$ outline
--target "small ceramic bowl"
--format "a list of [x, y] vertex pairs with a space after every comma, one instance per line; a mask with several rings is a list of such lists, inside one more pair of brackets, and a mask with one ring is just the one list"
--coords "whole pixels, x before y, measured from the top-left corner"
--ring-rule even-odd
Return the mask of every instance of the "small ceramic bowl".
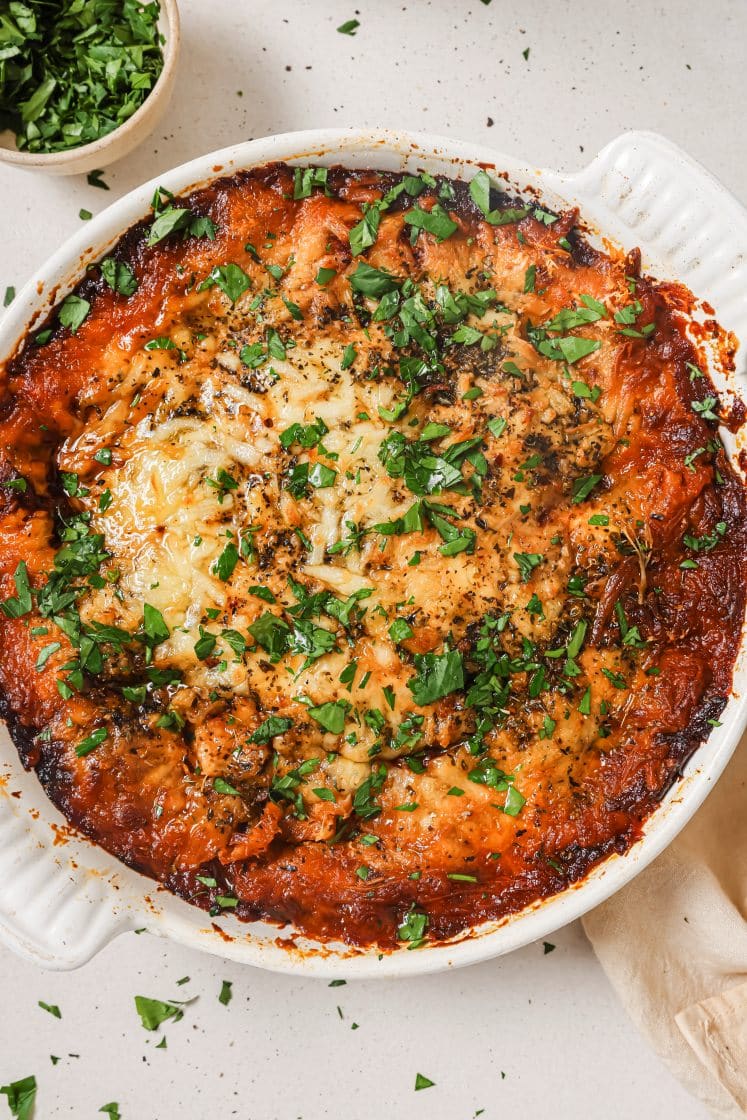
[[153, 130], [167, 108], [173, 88], [180, 45], [180, 21], [176, 0], [160, 0], [159, 29], [165, 40], [163, 47], [163, 68], [153, 88], [139, 109], [121, 125], [96, 141], [64, 151], [45, 153], [18, 151], [14, 135], [9, 129], [0, 133], [0, 160], [26, 170], [40, 171], [55, 175], [82, 174], [97, 168], [103, 168], [129, 154]]

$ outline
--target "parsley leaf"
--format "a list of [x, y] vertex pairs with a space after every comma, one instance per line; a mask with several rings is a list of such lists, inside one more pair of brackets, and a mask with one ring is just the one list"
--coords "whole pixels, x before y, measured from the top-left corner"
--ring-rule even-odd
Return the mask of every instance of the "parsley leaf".
[[692, 410], [706, 420], [717, 422], [719, 418], [715, 410], [718, 405], [718, 401], [716, 397], [712, 396], [708, 396], [701, 401], [692, 401]]
[[287, 623], [280, 617], [270, 612], [265, 612], [248, 627], [249, 632], [263, 649], [270, 654], [270, 661], [276, 663], [287, 649], [291, 631]]
[[526, 583], [530, 580], [533, 569], [539, 565], [544, 559], [543, 554], [523, 553], [514, 553], [513, 557], [519, 568], [522, 582]]
[[210, 218], [196, 215], [189, 209], [169, 206], [159, 212], [151, 226], [147, 242], [147, 246], [154, 246], [175, 232], [182, 232], [185, 236], [206, 237], [211, 240], [215, 240], [216, 234], [216, 229]]
[[360, 261], [354, 273], [350, 274], [349, 281], [352, 289], [370, 297], [380, 297], [386, 293], [398, 290], [400, 283], [398, 279], [388, 272], [374, 268], [365, 261]]
[[33, 1112], [37, 1089], [36, 1077], [32, 1075], [0, 1087], [0, 1094], [6, 1095], [9, 1109], [16, 1120], [31, 1120]]
[[101, 262], [100, 267], [102, 277], [111, 289], [118, 293], [128, 297], [134, 294], [138, 287], [138, 283], [130, 266], [125, 262], [119, 261], [113, 258], [106, 258]]
[[327, 187], [328, 169], [320, 167], [308, 167], [304, 168], [296, 167], [294, 171], [294, 184], [293, 199], [298, 200], [310, 197], [314, 188], [321, 188], [327, 193]]
[[593, 474], [593, 475], [575, 480], [572, 490], [572, 499], [573, 503], [579, 503], [587, 498], [596, 485], [601, 481], [604, 476], [602, 475]]
[[416, 207], [408, 211], [403, 215], [405, 223], [415, 230], [424, 230], [430, 233], [440, 242], [449, 238], [458, 228], [458, 224], [451, 219], [441, 205], [438, 203], [429, 211]]
[[270, 716], [258, 726], [249, 738], [250, 742], [259, 744], [268, 742], [276, 736], [283, 734], [293, 726], [293, 720], [286, 717]]
[[78, 744], [75, 751], [77, 757], [82, 758], [91, 753], [106, 740], [108, 736], [108, 730], [102, 727], [95, 730]]
[[420, 706], [428, 705], [456, 691], [464, 688], [464, 667], [461, 653], [455, 650], [449, 650], [440, 655], [431, 652], [413, 657], [417, 675], [406, 683], [412, 693], [414, 702]]
[[32, 599], [27, 568], [25, 561], [20, 561], [13, 576], [17, 595], [0, 602], [0, 607], [7, 618], [18, 618], [30, 612], [32, 608]]
[[135, 1006], [144, 1028], [148, 1030], [155, 1030], [163, 1023], [169, 1020], [176, 1022], [182, 1020], [184, 1012], [181, 1007], [174, 1003], [162, 1001], [141, 996], [135, 996]]
[[71, 293], [63, 300], [58, 312], [58, 318], [61, 325], [69, 328], [72, 334], [76, 334], [78, 330], [89, 314], [91, 306], [88, 301]]
[[145, 644], [152, 648], [170, 638], [170, 632], [160, 611], [147, 602], [143, 605], [143, 628]]
[[486, 171], [482, 170], [470, 181], [469, 190], [471, 198], [484, 217], [490, 224], [498, 226], [520, 221], [530, 213], [529, 208], [491, 209], [490, 204], [491, 181]]
[[235, 544], [230, 540], [225, 546], [214, 565], [214, 571], [217, 575], [219, 579], [225, 582], [229, 580], [239, 560], [239, 553]]
[[547, 328], [533, 327], [530, 323], [527, 327], [527, 337], [538, 352], [551, 360], [558, 361], [563, 361], [570, 365], [574, 364], [590, 354], [595, 352], [601, 348], [600, 340], [594, 340], [572, 335], [549, 339], [547, 335]]
[[333, 734], [341, 734], [344, 728], [346, 714], [350, 707], [350, 702], [343, 700], [326, 702], [321, 705], [309, 708], [309, 715], [327, 731]]
[[410, 942], [409, 948], [415, 949], [424, 943], [429, 920], [427, 914], [418, 911], [413, 903], [397, 930], [399, 940]]
[[197, 291], [204, 291], [216, 286], [228, 297], [232, 304], [237, 302], [241, 295], [251, 287], [252, 282], [248, 275], [235, 263], [230, 262], [224, 265], [214, 267], [207, 278], [198, 287]]

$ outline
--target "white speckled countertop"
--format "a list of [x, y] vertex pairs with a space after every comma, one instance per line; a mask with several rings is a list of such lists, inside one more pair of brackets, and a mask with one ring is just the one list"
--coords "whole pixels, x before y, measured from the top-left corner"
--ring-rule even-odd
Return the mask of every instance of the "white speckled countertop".
[[[0, 1085], [35, 1073], [39, 1086], [35, 1119], [95, 1117], [102, 1105], [117, 1100], [123, 1120], [200, 1120], [212, 1116], [256, 1120], [378, 1120], [396, 1114], [419, 1120], [490, 1120], [518, 1114], [536, 1120], [706, 1119], [705, 1111], [678, 1086], [629, 1023], [618, 1004], [577, 924], [554, 936], [552, 953], [537, 944], [505, 958], [455, 973], [407, 981], [339, 985], [261, 973], [130, 933], [77, 973], [51, 975], [0, 950], [0, 985], [5, 1010], [0, 1038]], [[78, 226], [81, 207], [96, 212], [136, 184], [191, 157], [235, 141], [299, 128], [364, 125], [421, 129], [494, 145], [542, 166], [576, 168], [626, 128], [653, 128], [680, 144], [747, 202], [747, 153], [742, 136], [747, 5], [741, 0], [712, 0], [706, 10], [690, 1], [555, 0], [523, 11], [497, 0], [181, 0], [184, 40], [176, 93], [166, 121], [135, 155], [107, 172], [108, 194], [87, 185], [85, 179], [57, 180], [0, 168], [0, 212], [4, 216], [0, 287], [19, 284]], [[181, 1021], [156, 1034], [144, 1031], [135, 1012], [134, 995], [191, 1000]], [[355, 16], [361, 25], [355, 37], [339, 35], [335, 27]], [[223, 979], [232, 983], [233, 1000], [226, 1007], [217, 1000]], [[433, 1088], [414, 1093], [417, 1072], [436, 1082]], [[37, 1006], [39, 1000], [60, 1006], [60, 1021]], [[164, 1032], [168, 1048], [155, 1049]], [[0, 1118], [10, 1114], [2, 1097]]]

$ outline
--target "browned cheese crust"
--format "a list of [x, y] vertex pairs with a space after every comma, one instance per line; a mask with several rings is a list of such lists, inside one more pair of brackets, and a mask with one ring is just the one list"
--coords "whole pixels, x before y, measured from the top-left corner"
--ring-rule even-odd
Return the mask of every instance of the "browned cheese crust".
[[719, 403], [687, 329], [694, 303], [687, 290], [639, 275], [639, 256], [597, 252], [578, 233], [576, 212], [554, 214], [499, 193], [482, 172], [472, 184], [344, 169], [297, 171], [278, 164], [216, 181], [179, 201], [159, 195], [155, 214], [137, 225], [22, 344], [3, 370], [0, 422], [0, 683], [7, 718], [22, 757], [72, 824], [123, 860], [210, 912], [287, 922], [315, 937], [385, 947], [453, 936], [564, 889], [610, 853], [626, 851], [692, 751], [707, 738], [728, 698], [744, 612], [745, 495], [718, 438]]

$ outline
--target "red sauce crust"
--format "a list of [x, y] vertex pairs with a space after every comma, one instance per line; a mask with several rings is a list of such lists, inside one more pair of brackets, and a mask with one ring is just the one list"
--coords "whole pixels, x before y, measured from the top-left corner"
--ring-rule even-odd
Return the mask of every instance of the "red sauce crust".
[[[261, 287], [247, 243], [282, 271], [291, 253], [297, 263], [277, 284], [305, 316], [301, 331], [334, 321], [344, 343], [350, 315], [363, 331], [371, 318], [351, 296], [349, 278], [362, 259], [392, 274], [418, 276], [459, 265], [463, 276], [484, 266], [491, 252], [529, 259], [551, 315], [578, 304], [579, 292], [610, 301], [633, 276], [631, 300], [640, 301], [633, 330], [654, 322], [652, 333], [615, 337], [614, 359], [594, 369], [594, 353], [571, 367], [569, 378], [603, 386], [599, 404], [616, 398], [605, 418], [618, 437], [599, 464], [590, 464], [604, 493], [634, 492], [645, 522], [645, 542], [600, 561], [571, 611], [562, 642], [580, 616], [587, 620], [584, 672], [591, 679], [596, 657], [619, 656], [629, 683], [623, 701], [612, 688], [606, 738], [542, 764], [529, 761], [516, 783], [528, 800], [515, 819], [496, 809], [496, 833], [482, 837], [484, 802], [471, 813], [448, 808], [442, 832], [431, 840], [420, 813], [396, 814], [388, 802], [372, 819], [355, 819], [347, 836], [306, 839], [292, 820], [292, 803], [269, 795], [267, 781], [245, 815], [213, 790], [197, 797], [192, 743], [180, 728], [155, 726], [155, 715], [174, 699], [168, 690], [148, 709], [121, 699], [122, 673], [85, 673], [82, 689], [58, 691], [58, 683], [76, 652], [50, 616], [0, 617], [0, 685], [4, 714], [25, 766], [35, 768], [48, 795], [73, 825], [127, 863], [198, 906], [220, 913], [223, 898], [240, 918], [289, 922], [311, 937], [389, 948], [399, 944], [407, 914], [426, 915], [425, 936], [446, 939], [564, 890], [611, 853], [626, 853], [694, 750], [704, 743], [728, 700], [745, 611], [745, 492], [717, 439], [712, 386], [687, 329], [694, 301], [686, 289], [640, 276], [637, 254], [622, 258], [596, 251], [576, 232], [576, 213], [562, 214], [549, 223], [534, 211], [506, 225], [486, 222], [463, 183], [454, 182], [443, 208], [459, 228], [440, 244], [426, 229], [414, 243], [402, 216], [414, 198], [400, 195], [387, 212], [376, 243], [358, 258], [352, 255], [347, 232], [362, 219], [363, 209], [399, 182], [399, 176], [337, 168], [305, 198], [295, 199], [292, 170], [275, 165], [216, 181], [174, 204], [213, 221], [217, 237], [170, 237], [149, 246], [150, 218], [125, 233], [112, 255], [137, 277], [137, 292], [125, 298], [92, 269], [74, 291], [91, 309], [74, 334], [51, 312], [44, 346], [27, 337], [3, 369], [0, 430], [0, 593], [14, 597], [18, 562], [26, 563], [32, 587], [43, 588], [61, 544], [59, 521], [82, 507], [61, 485], [60, 448], [79, 438], [95, 412], [105, 412], [120, 392], [107, 348], [115, 338], [124, 362], [179, 321], [196, 281], [233, 260]], [[444, 373], [446, 385], [428, 383], [411, 406], [422, 419], [458, 407], [448, 387], [463, 372], [461, 355]], [[471, 764], [460, 737], [449, 730], [445, 744], [419, 744], [427, 768], [451, 752], [466, 776]], [[221, 736], [230, 732], [237, 708], [198, 697], [200, 726], [217, 719]], [[508, 768], [520, 764], [528, 733], [536, 749], [537, 723], [526, 730], [514, 714], [509, 719]], [[437, 701], [433, 726], [450, 728], [464, 706], [462, 692]], [[79, 758], [74, 747], [99, 724], [104, 713], [108, 741]], [[471, 674], [476, 631], [455, 633], [458, 650]], [[637, 628], [641, 645], [624, 645], [617, 604], [623, 605], [626, 630]], [[590, 424], [586, 400], [576, 400], [568, 424]], [[486, 485], [501, 472], [501, 450], [490, 447]], [[426, 185], [416, 204], [427, 211], [438, 201], [437, 191]], [[581, 693], [568, 689], [559, 701], [578, 711]], [[255, 730], [270, 709], [262, 706], [244, 719]], [[336, 273], [326, 287], [312, 281], [320, 266]], [[576, 510], [567, 488], [552, 503]], [[588, 570], [588, 554], [577, 553], [571, 570]], [[387, 763], [389, 774], [407, 770], [404, 757]], [[533, 320], [527, 311], [516, 314], [521, 331]], [[497, 208], [524, 204], [493, 195]], [[486, 372], [475, 359], [469, 373], [476, 380]], [[141, 655], [126, 671], [143, 674]], [[359, 840], [368, 834], [378, 838], [368, 849]], [[59, 640], [45, 662], [39, 652]], [[98, 470], [90, 451], [86, 471]], [[135, 403], [131, 424], [143, 417]], [[26, 479], [26, 489], [6, 483]]]

